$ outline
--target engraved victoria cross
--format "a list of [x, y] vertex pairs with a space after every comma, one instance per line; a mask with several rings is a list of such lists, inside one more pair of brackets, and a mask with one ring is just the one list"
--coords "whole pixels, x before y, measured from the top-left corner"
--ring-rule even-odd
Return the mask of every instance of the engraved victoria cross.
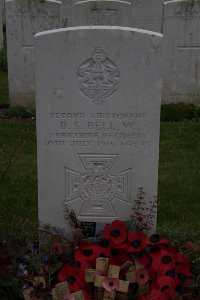
[[85, 170], [85, 172], [81, 174], [65, 167], [65, 204], [76, 207], [75, 211], [77, 214], [77, 208], [79, 207], [78, 216], [97, 217], [119, 217], [114, 207], [114, 201], [119, 201], [123, 205], [130, 205], [130, 197], [131, 169], [127, 169], [116, 174], [114, 174], [111, 170], [117, 156], [112, 154], [108, 155], [104, 154], [79, 154], [79, 157]]

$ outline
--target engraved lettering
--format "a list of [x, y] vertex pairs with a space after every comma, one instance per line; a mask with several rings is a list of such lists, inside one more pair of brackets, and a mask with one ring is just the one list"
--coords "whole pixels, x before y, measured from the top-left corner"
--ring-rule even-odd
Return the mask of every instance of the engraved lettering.
[[133, 128], [134, 125], [135, 127], [135, 122], [122, 122], [123, 126], [126, 128]]
[[60, 128], [62, 129], [66, 129], [67, 127], [67, 126], [66, 122], [60, 122]]
[[48, 138], [45, 142], [45, 146], [54, 147], [82, 147], [86, 148], [90, 146], [103, 148], [116, 147], [149, 147], [150, 145], [146, 139], [146, 135], [141, 126], [141, 122], [145, 115], [143, 112], [134, 113], [134, 112], [107, 113], [103, 112], [90, 113], [70, 112], [54, 112], [56, 113], [49, 112], [49, 119], [57, 121], [54, 131], [49, 132]]

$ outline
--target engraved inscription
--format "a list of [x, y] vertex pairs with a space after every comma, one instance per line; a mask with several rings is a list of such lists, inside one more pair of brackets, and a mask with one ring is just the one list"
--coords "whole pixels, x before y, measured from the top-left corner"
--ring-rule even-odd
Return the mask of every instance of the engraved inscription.
[[49, 114], [52, 124], [52, 129], [48, 134], [45, 141], [45, 146], [55, 147], [97, 147], [102, 149], [110, 147], [117, 147], [123, 149], [129, 147], [133, 148], [137, 147], [142, 148], [146, 148], [151, 146], [151, 142], [149, 138], [147, 138], [146, 129], [144, 125], [144, 119], [146, 118], [146, 114], [142, 112], [125, 112], [115, 113], [111, 112], [107, 113], [103, 112], [90, 113], [74, 112], [65, 112], [54, 112]]
[[117, 10], [113, 9], [91, 9], [89, 13], [89, 21], [90, 25], [107, 25], [112, 26], [117, 24]]
[[91, 100], [95, 104], [101, 104], [116, 91], [119, 85], [120, 76], [119, 71], [117, 67], [111, 60], [106, 57], [106, 53], [99, 47], [94, 49], [91, 58], [86, 61], [79, 67], [78, 74], [78, 84], [79, 88], [83, 95]]
[[116, 217], [117, 215], [111, 201], [117, 198], [123, 205], [130, 204], [130, 191], [131, 173], [131, 169], [124, 170], [114, 175], [111, 170], [118, 154], [79, 154], [79, 157], [85, 170], [85, 173], [81, 174], [65, 167], [65, 183], [66, 187], [65, 198], [66, 204], [70, 204], [78, 201], [80, 204], [80, 197], [82, 200], [82, 205], [79, 214], [81, 216], [99, 216]]

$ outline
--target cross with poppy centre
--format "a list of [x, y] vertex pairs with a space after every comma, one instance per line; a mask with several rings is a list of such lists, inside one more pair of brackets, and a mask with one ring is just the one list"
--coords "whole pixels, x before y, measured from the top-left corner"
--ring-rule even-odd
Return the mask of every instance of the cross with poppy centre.
[[82, 292], [83, 291], [73, 292], [75, 293], [70, 293], [70, 291], [67, 281], [59, 283], [52, 289], [52, 299], [55, 300], [84, 300], [84, 296]]
[[[80, 160], [85, 170], [82, 174], [65, 167], [65, 203], [73, 207], [80, 207], [78, 215], [81, 216], [88, 216], [117, 217], [115, 206], [115, 199], [128, 209], [129, 211], [131, 203], [131, 194], [130, 190], [131, 186], [131, 169], [124, 170], [118, 173], [113, 174], [111, 170], [118, 155], [116, 154], [78, 154]], [[81, 201], [82, 203], [80, 208]]]
[[108, 258], [103, 258], [101, 257], [96, 259], [96, 270], [92, 269], [86, 269], [85, 272], [85, 281], [88, 283], [94, 282], [94, 286], [104, 288], [103, 300], [114, 299], [115, 299], [116, 291], [123, 292], [121, 293], [125, 293], [128, 291], [129, 281], [119, 280], [119, 277], [120, 267], [115, 265], [110, 265], [108, 264], [109, 260]]

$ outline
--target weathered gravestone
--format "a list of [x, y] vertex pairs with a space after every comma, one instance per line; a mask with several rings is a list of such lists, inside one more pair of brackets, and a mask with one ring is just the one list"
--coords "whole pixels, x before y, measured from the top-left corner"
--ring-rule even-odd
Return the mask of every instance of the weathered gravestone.
[[37, 1], [17, 0], [6, 0], [6, 26], [7, 36], [8, 58], [9, 97], [11, 106], [15, 106], [19, 105], [31, 108], [34, 108], [35, 104], [34, 69], [35, 71], [34, 60], [34, 34], [41, 31], [61, 27], [61, 4], [59, 1], [49, 0], [42, 1], [38, 0]]
[[131, 22], [131, 8], [132, 4], [131, 1], [105, 0], [75, 0], [73, 7], [73, 26], [82, 26], [93, 25], [91, 26], [102, 25], [114, 26], [116, 25], [123, 26], [127, 26], [131, 27], [132, 23]]
[[73, 20], [73, 0], [62, 0], [62, 27], [68, 27], [72, 26]]
[[132, 17], [133, 27], [140, 28], [148, 30], [150, 30], [158, 32], [162, 32], [162, 28], [163, 8], [163, 4], [164, 0], [132, 0]]
[[163, 47], [163, 84], [162, 99], [163, 103], [177, 103], [181, 102], [190, 103], [200, 103], [200, 0], [194, 0], [190, 1], [182, 0], [177, 1], [169, 1], [164, 4], [164, 24], [163, 28], [164, 32]]
[[[124, 219], [129, 219], [139, 190], [142, 186], [145, 193], [145, 205], [143, 213], [147, 214], [153, 200], [157, 193], [159, 138], [160, 98], [161, 88], [160, 63], [160, 45], [162, 38], [161, 34], [130, 28], [102, 26], [74, 27], [36, 34], [36, 58], [37, 118], [38, 170], [39, 218], [44, 223], [48, 222], [61, 227], [67, 226], [63, 211], [63, 202], [73, 209], [80, 220], [87, 222], [105, 223], [117, 218]], [[151, 231], [155, 230], [156, 217], [149, 221]]]
[[0, 2], [0, 51], [3, 47], [3, 4], [4, 3]]

